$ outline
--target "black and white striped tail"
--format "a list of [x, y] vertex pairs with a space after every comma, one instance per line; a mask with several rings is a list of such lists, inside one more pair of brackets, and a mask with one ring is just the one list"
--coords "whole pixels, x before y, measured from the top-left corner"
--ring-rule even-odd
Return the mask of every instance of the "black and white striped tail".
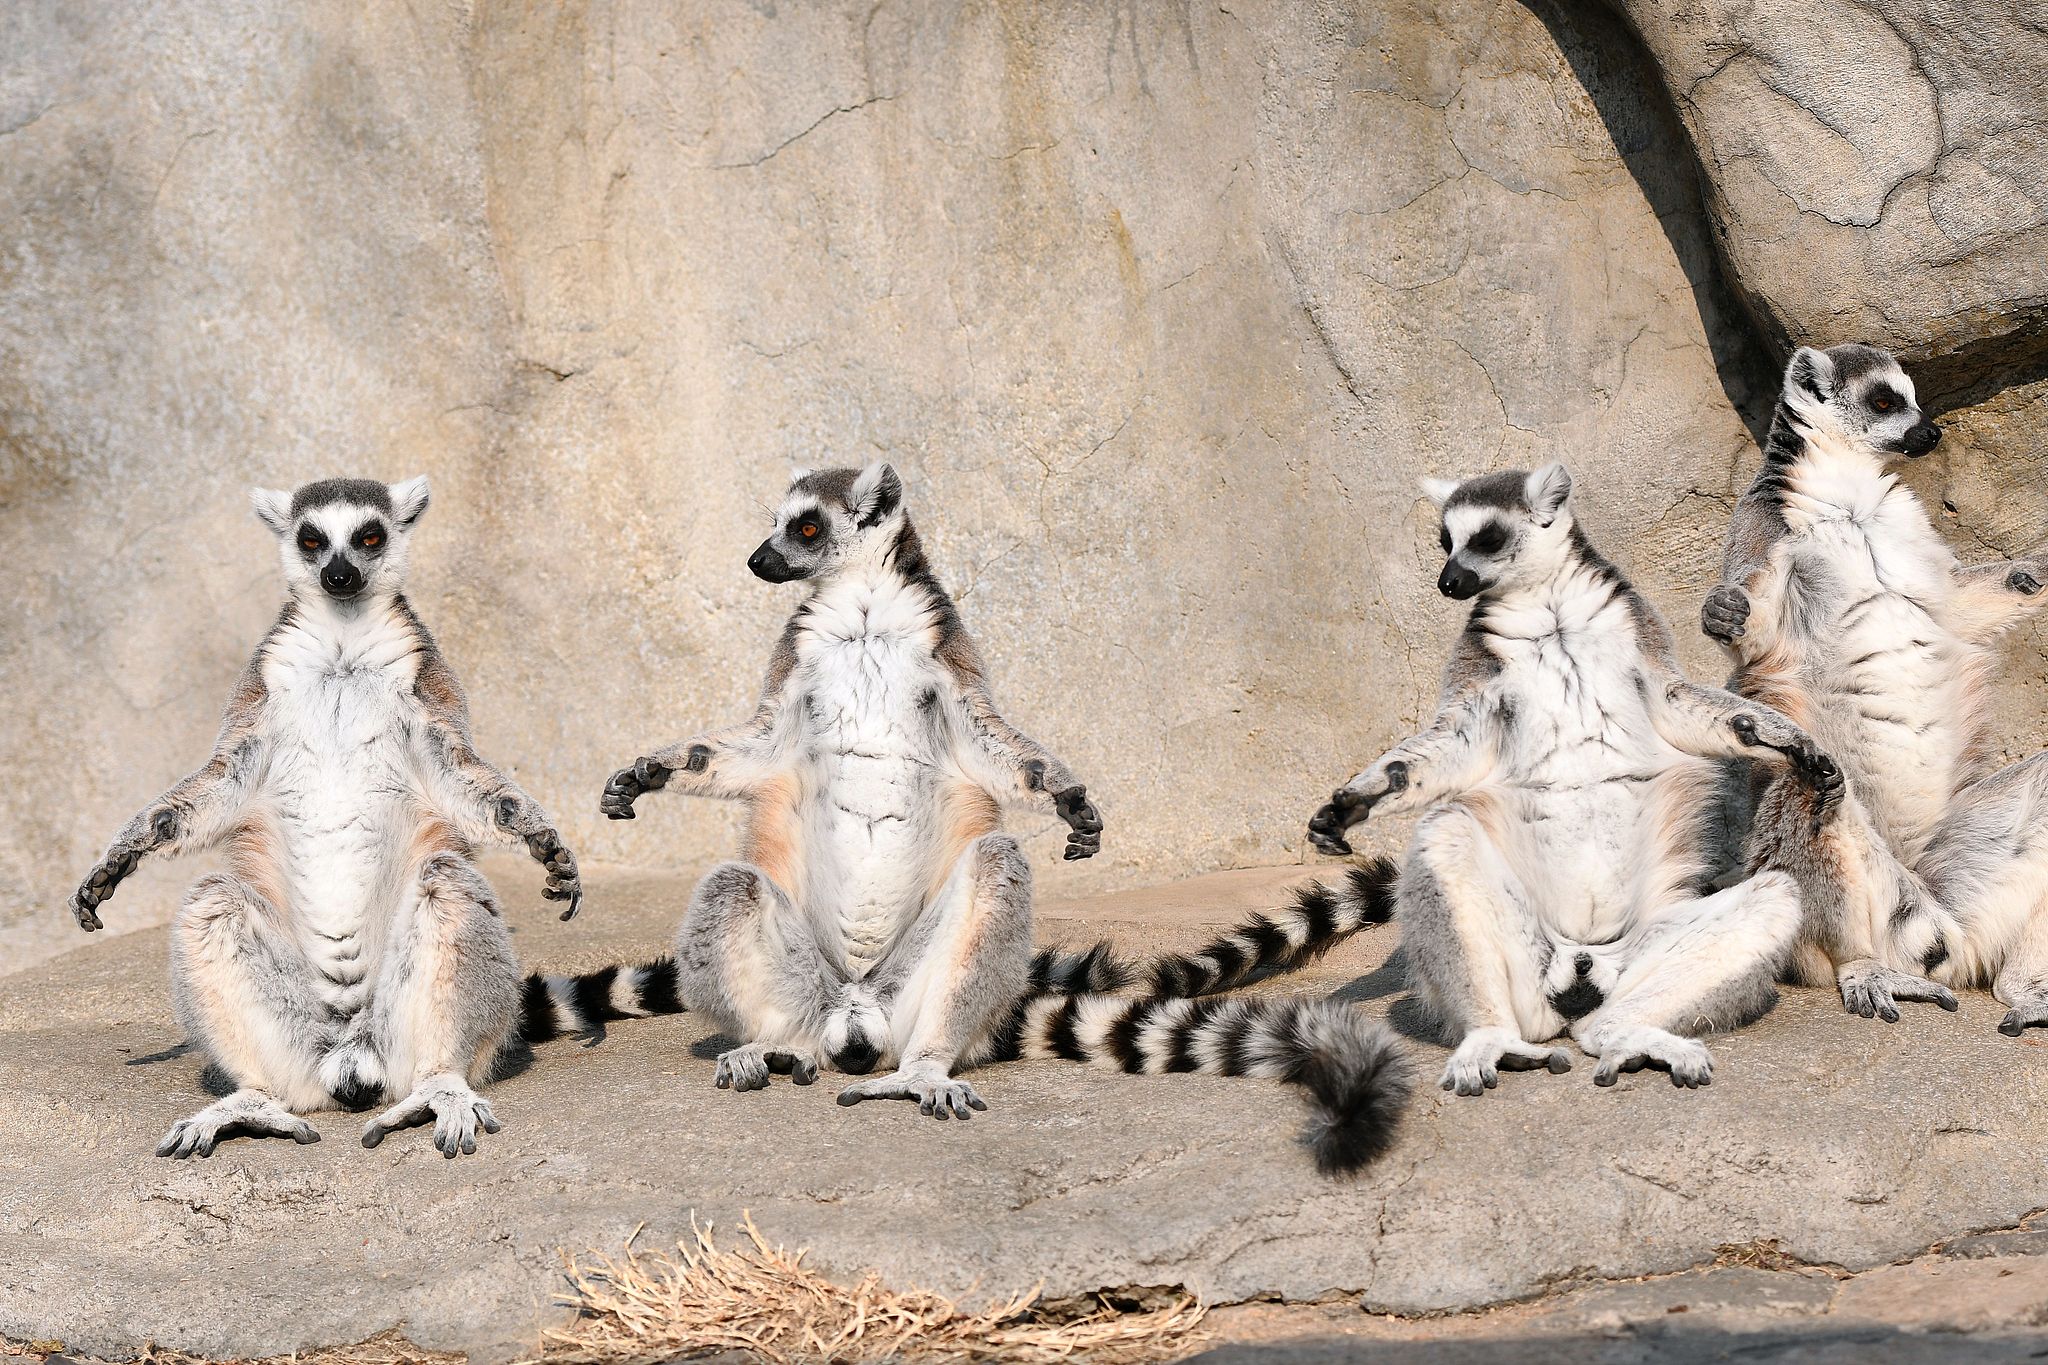
[[1079, 951], [1055, 948], [1040, 949], [1031, 960], [1025, 1002], [1039, 997], [1092, 993], [1111, 993], [1124, 990], [1136, 977], [1129, 963], [1115, 953], [1108, 942], [1099, 942], [1088, 949]]
[[1178, 1072], [1267, 1078], [1299, 1085], [1310, 1093], [1313, 1113], [1303, 1138], [1321, 1170], [1334, 1176], [1358, 1172], [1390, 1147], [1413, 1087], [1413, 1068], [1392, 1031], [1351, 1005], [1335, 1001], [1262, 998], [1133, 1000], [1115, 995], [1045, 997], [1025, 1004], [1015, 1037], [1016, 1057], [1066, 1059], [1135, 1074]]
[[1297, 970], [1361, 929], [1392, 920], [1398, 867], [1384, 856], [1355, 869], [1338, 885], [1319, 883], [1296, 892], [1295, 903], [1281, 910], [1254, 914], [1240, 926], [1193, 953], [1159, 957], [1147, 967], [1147, 995], [1159, 997], [1193, 997], [1227, 991], [1263, 975]]
[[605, 1023], [616, 1020], [679, 1013], [685, 1010], [677, 995], [677, 970], [673, 957], [663, 956], [641, 966], [608, 966], [576, 976], [530, 974], [524, 983], [520, 1035], [531, 1044], [566, 1036], [586, 1036], [600, 1033]]

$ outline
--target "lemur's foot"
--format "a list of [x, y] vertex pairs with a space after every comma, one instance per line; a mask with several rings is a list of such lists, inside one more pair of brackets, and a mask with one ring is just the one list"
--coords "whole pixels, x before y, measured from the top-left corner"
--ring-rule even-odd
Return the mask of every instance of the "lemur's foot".
[[376, 1148], [389, 1133], [434, 1122], [434, 1146], [447, 1158], [476, 1152], [476, 1133], [496, 1134], [502, 1127], [488, 1104], [460, 1078], [451, 1074], [426, 1078], [406, 1098], [369, 1122], [361, 1138], [364, 1148]]
[[755, 1043], [728, 1050], [717, 1058], [713, 1083], [719, 1088], [742, 1092], [767, 1088], [771, 1074], [787, 1074], [794, 1085], [807, 1086], [815, 1081], [821, 1064], [817, 1054], [807, 1049], [781, 1048]]
[[1846, 791], [1845, 776], [1832, 758], [1820, 750], [1806, 734], [1779, 723], [1779, 727], [1790, 731], [1784, 734], [1763, 733], [1754, 714], [1739, 713], [1727, 723], [1744, 746], [1769, 748], [1784, 755], [1798, 779], [1814, 793], [1813, 822], [1817, 831], [1831, 812], [1839, 805]]
[[1953, 992], [1935, 982], [1886, 967], [1867, 959], [1848, 963], [1838, 969], [1838, 984], [1843, 1001], [1849, 1011], [1866, 1018], [1881, 1018], [1887, 1022], [1897, 1022], [1900, 1016], [1898, 1002], [1938, 1004], [1945, 1011], [1954, 1012], [1960, 1007]]
[[1482, 1027], [1466, 1034], [1447, 1062], [1439, 1087], [1462, 1096], [1477, 1096], [1498, 1085], [1500, 1071], [1545, 1069], [1556, 1075], [1571, 1070], [1570, 1056], [1564, 1049], [1527, 1042], [1508, 1029]]
[[985, 1111], [988, 1106], [968, 1083], [934, 1071], [899, 1070], [886, 1076], [854, 1083], [840, 1092], [836, 1101], [844, 1107], [872, 1099], [904, 1099], [916, 1101], [922, 1114], [944, 1120], [955, 1118], [967, 1120], [973, 1111]]
[[156, 1156], [172, 1158], [211, 1157], [219, 1140], [235, 1135], [289, 1137], [301, 1145], [319, 1142], [320, 1134], [304, 1119], [288, 1111], [277, 1100], [260, 1091], [240, 1090], [173, 1124], [156, 1147]]
[[1052, 794], [1057, 813], [1070, 829], [1062, 860], [1071, 861], [1093, 857], [1100, 849], [1103, 824], [1099, 811], [1087, 798], [1085, 786], [1077, 785]]
[[2017, 1038], [2028, 1028], [2048, 1028], [2048, 998], [2017, 1003], [1998, 1024], [1998, 1031], [2005, 1036]]
[[1599, 1060], [1594, 1076], [1595, 1084], [1603, 1087], [1614, 1086], [1622, 1073], [1633, 1073], [1648, 1067], [1667, 1070], [1675, 1087], [1696, 1089], [1711, 1084], [1714, 1062], [1710, 1051], [1700, 1043], [1651, 1026], [1632, 1025], [1608, 1028], [1600, 1038], [1597, 1053]]
[[[664, 787], [674, 771], [654, 758], [642, 757], [633, 766], [615, 772], [608, 781], [600, 799], [600, 812], [611, 820], [630, 820], [636, 818], [632, 803], [641, 795]], [[694, 770], [701, 768], [694, 748], [690, 754]], [[705, 753], [708, 762], [708, 748]]]

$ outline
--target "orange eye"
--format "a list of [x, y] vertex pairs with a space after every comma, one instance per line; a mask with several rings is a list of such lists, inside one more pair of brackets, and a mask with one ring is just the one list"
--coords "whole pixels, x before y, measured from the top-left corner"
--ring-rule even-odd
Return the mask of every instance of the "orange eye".
[[304, 549], [308, 551], [317, 551], [321, 545], [319, 538], [307, 536], [309, 537], [302, 537], [299, 542]]
[[1893, 402], [1887, 398], [1879, 398], [1873, 401], [1873, 405], [1878, 412], [1889, 412], [1894, 406]]
[[362, 547], [373, 549], [381, 545], [383, 541], [382, 533], [373, 532], [362, 536], [361, 541]]
[[820, 532], [820, 528], [814, 523], [806, 522], [799, 527], [799, 535], [806, 540], [813, 540]]

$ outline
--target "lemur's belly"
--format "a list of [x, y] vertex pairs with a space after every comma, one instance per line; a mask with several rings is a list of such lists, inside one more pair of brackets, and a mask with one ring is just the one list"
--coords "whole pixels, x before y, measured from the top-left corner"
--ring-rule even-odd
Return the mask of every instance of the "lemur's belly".
[[411, 888], [405, 883], [417, 854], [414, 837], [420, 827], [420, 800], [402, 734], [384, 711], [345, 691], [338, 701], [330, 694], [312, 711], [329, 723], [301, 731], [293, 746], [279, 748], [270, 768], [263, 802], [284, 818], [259, 823], [275, 841], [276, 879], [289, 903], [303, 949], [321, 973], [320, 988], [335, 1008], [351, 1013], [367, 999], [383, 932]]
[[939, 781], [936, 747], [920, 718], [929, 684], [917, 670], [917, 657], [883, 640], [851, 641], [821, 660], [819, 685], [809, 697], [807, 746], [813, 758], [809, 817], [814, 850], [805, 889], [814, 917], [824, 928], [836, 923], [850, 968], [862, 973], [878, 960], [896, 934], [920, 909], [930, 878]]
[[1797, 644], [1800, 680], [1813, 701], [1809, 719], [1816, 741], [1853, 776], [1883, 771], [1886, 782], [1858, 784], [1858, 794], [1885, 833], [1908, 845], [1924, 838], [1941, 816], [1967, 749], [1969, 646], [1945, 628], [1913, 594], [1886, 585], [1892, 576], [1866, 553], [1820, 541], [1794, 562], [1795, 577], [1809, 610], [1790, 615], [1785, 627]]
[[[1641, 907], [1634, 904], [1645, 841], [1653, 838], [1651, 808], [1655, 777], [1670, 764], [1672, 751], [1657, 737], [1641, 705], [1633, 676], [1589, 677], [1575, 675], [1534, 690], [1514, 707], [1520, 731], [1506, 757], [1508, 808], [1514, 819], [1512, 856], [1523, 887], [1539, 901], [1533, 908], [1555, 932], [1579, 942], [1605, 942], [1619, 935]], [[1548, 711], [1535, 709], [1543, 698], [1551, 698]]]

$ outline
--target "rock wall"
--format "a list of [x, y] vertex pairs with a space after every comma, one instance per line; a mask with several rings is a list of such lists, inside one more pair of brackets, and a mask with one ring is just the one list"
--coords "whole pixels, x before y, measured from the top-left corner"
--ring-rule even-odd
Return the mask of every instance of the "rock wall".
[[[1091, 891], [1204, 868], [1306, 858], [1301, 822], [1331, 786], [1428, 712], [1457, 612], [1434, 596], [1435, 525], [1415, 479], [1566, 458], [1580, 475], [1582, 519], [1672, 615], [1696, 672], [1721, 671], [1692, 625], [1732, 496], [1745, 483], [1776, 360], [1721, 280], [1723, 251], [1746, 300], [1775, 299], [1767, 246], [1715, 243], [1693, 147], [1642, 41], [1606, 10], [1545, 0], [1373, 0], [1359, 5], [562, 3], [135, 6], [110, 0], [23, 0], [0, 23], [0, 539], [11, 574], [0, 639], [0, 966], [76, 943], [62, 899], [118, 824], [207, 750], [221, 698], [277, 603], [273, 554], [243, 489], [342, 472], [433, 477], [437, 498], [415, 546], [415, 599], [470, 688], [481, 743], [553, 810], [592, 871], [589, 914], [604, 914], [605, 864], [703, 866], [733, 845], [730, 809], [658, 800], [630, 827], [594, 815], [604, 774], [657, 741], [743, 715], [792, 590], [766, 588], [742, 569], [790, 465], [892, 460], [1014, 721], [1056, 746], [1089, 781], [1111, 826], [1100, 859], [1063, 867], [1048, 822], [1025, 822], [1047, 888]], [[1959, 541], [2040, 538], [2031, 389], [1991, 393], [1921, 480], [1955, 502]], [[110, 905], [111, 929], [163, 921], [195, 866], [148, 869]], [[2025, 292], [2033, 275], [1992, 263], [1927, 276]], [[525, 885], [505, 887], [517, 921], [539, 905]], [[1908, 269], [1875, 248], [1850, 273]], [[1708, 170], [1718, 222], [1739, 198]], [[1629, 4], [1660, 61], [1676, 50]], [[2014, 734], [2038, 738], [2038, 694]]]

